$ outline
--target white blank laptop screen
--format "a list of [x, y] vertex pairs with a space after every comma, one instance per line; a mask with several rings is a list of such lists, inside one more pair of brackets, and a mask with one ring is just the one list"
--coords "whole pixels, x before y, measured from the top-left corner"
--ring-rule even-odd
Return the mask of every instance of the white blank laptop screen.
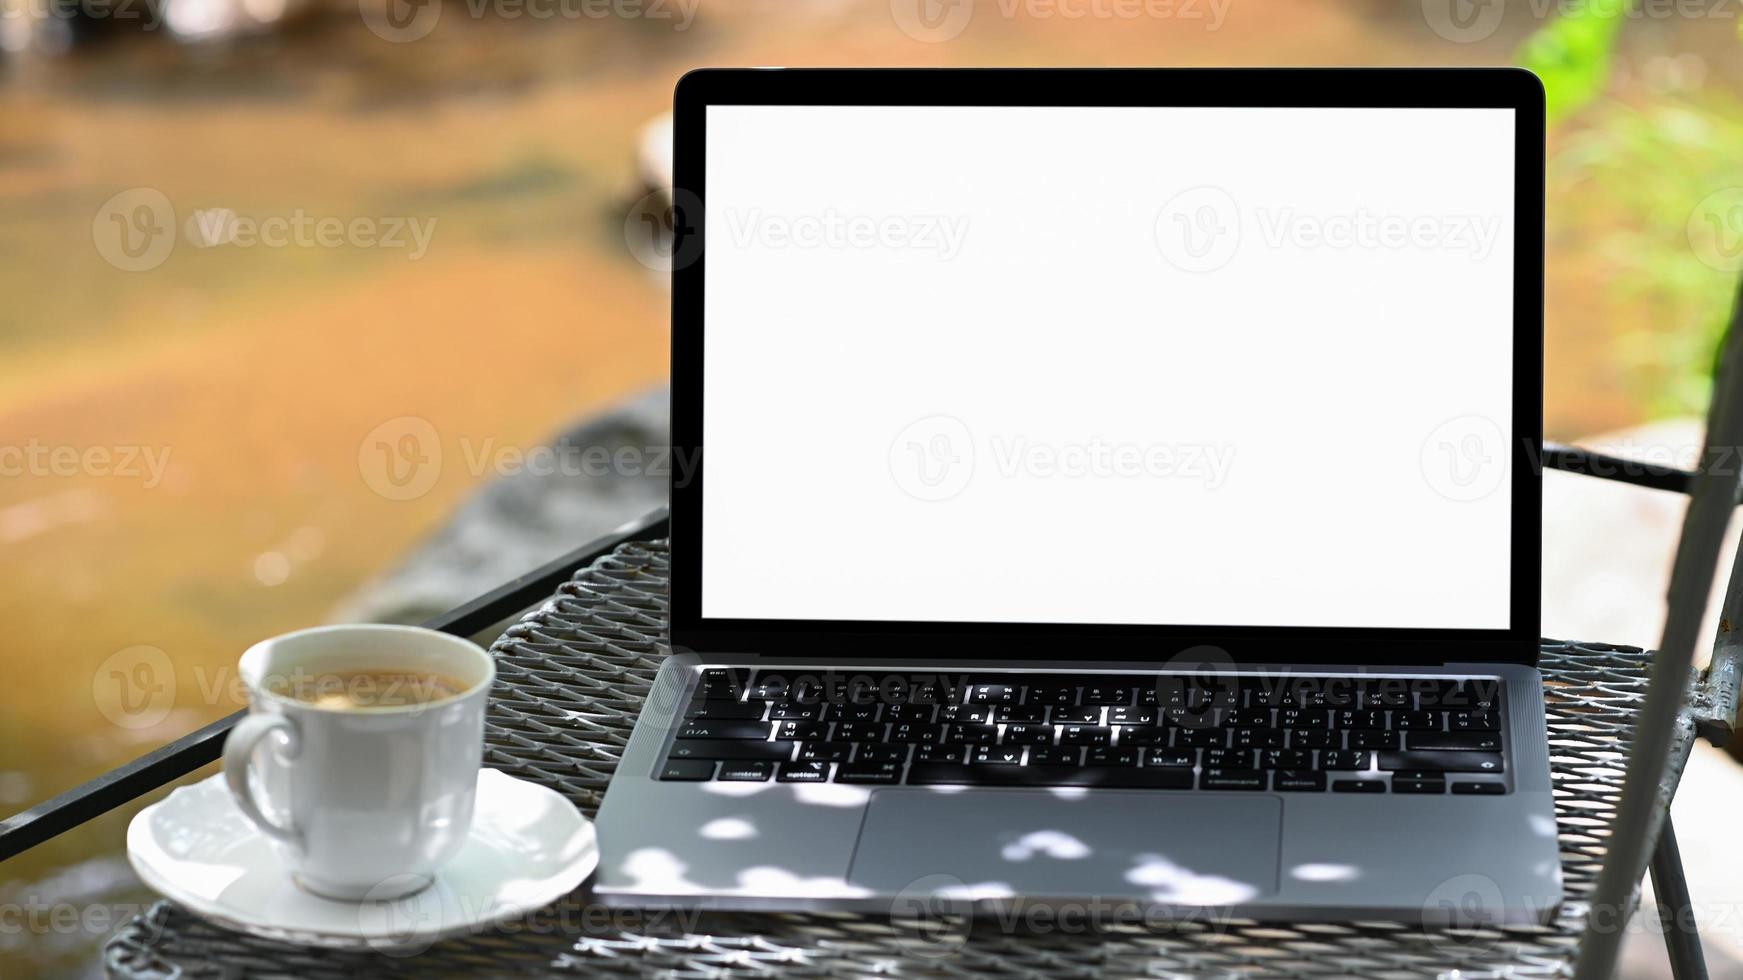
[[1508, 628], [1514, 195], [1512, 110], [1455, 109], [713, 106], [707, 110], [701, 615], [708, 618], [1161, 625], [1503, 629]]

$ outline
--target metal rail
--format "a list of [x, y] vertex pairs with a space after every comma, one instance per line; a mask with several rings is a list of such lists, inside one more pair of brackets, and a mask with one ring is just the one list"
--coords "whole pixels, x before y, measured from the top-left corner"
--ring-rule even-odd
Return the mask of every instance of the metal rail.
[[[1739, 477], [1733, 451], [1743, 444], [1743, 295], [1740, 289], [1724, 339], [1707, 418], [1702, 458], [1689, 487], [1690, 503], [1684, 518], [1667, 596], [1667, 614], [1647, 694], [1629, 746], [1625, 781], [1574, 970], [1575, 980], [1609, 980], [1614, 975], [1625, 930], [1622, 915], [1639, 887], [1668, 816], [1668, 802], [1662, 790], [1693, 667], [1697, 644], [1728, 525], [1737, 505]], [[1734, 669], [1735, 650], [1731, 622], [1722, 622], [1715, 646], [1724, 670]], [[1726, 611], [1731, 613], [1736, 596], [1734, 580], [1726, 599]]]
[[1541, 467], [1654, 489], [1687, 494], [1694, 476], [1692, 472], [1674, 467], [1618, 457], [1576, 446], [1547, 442], [1543, 446]]
[[[240, 710], [90, 781], [0, 822], [0, 862], [217, 760], [229, 729], [247, 713]], [[628, 541], [653, 539], [667, 534], [669, 516], [664, 508], [422, 624], [426, 627], [461, 636], [472, 635], [540, 603], [575, 572]]]

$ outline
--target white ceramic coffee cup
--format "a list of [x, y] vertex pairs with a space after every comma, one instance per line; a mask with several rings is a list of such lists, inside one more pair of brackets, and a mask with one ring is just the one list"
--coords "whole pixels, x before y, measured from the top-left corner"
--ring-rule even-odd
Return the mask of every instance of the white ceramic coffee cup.
[[[315, 894], [340, 900], [393, 899], [422, 889], [466, 841], [473, 815], [487, 698], [495, 676], [492, 657], [470, 641], [437, 631], [408, 626], [359, 624], [304, 629], [259, 642], [242, 655], [239, 672], [249, 694], [249, 714], [229, 735], [222, 760], [227, 783], [240, 809], [269, 839], [299, 885]], [[463, 686], [456, 696], [405, 705], [332, 708], [295, 700], [269, 689], [299, 675], [324, 678], [357, 671], [399, 671], [442, 675]]]

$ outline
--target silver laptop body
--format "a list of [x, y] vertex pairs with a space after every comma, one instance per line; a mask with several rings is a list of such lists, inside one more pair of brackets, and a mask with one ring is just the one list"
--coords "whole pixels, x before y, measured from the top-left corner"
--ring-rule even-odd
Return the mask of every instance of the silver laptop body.
[[673, 644], [599, 811], [598, 898], [623, 906], [892, 912], [945, 906], [994, 916], [1041, 910], [1113, 922], [1187, 918], [1392, 919], [1433, 924], [1547, 920], [1563, 896], [1537, 653], [1541, 507], [1533, 454], [1541, 442], [1542, 92], [1531, 75], [1509, 70], [707, 70], [680, 81], [675, 110], [673, 446], [672, 561]]

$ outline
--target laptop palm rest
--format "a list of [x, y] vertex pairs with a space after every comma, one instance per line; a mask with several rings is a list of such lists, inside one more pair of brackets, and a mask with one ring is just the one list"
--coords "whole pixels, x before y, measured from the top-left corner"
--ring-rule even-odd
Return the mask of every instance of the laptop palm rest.
[[978, 789], [972, 792], [878, 791], [870, 802], [849, 873], [849, 884], [882, 891], [934, 894], [969, 899], [994, 899], [1011, 896], [1075, 898], [1121, 896], [1167, 905], [1216, 906], [1246, 902], [1277, 891], [1282, 804], [1276, 797], [1192, 796], [1155, 792], [1008, 790]]

